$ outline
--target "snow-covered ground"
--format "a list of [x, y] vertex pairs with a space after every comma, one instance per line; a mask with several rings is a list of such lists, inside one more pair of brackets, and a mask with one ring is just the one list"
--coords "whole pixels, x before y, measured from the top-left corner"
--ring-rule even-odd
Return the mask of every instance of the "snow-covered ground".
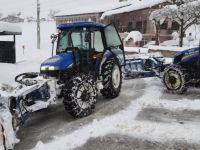
[[[160, 80], [156, 78], [151, 78], [143, 80], [136, 80], [124, 81], [122, 92], [119, 98], [116, 99], [109, 102], [101, 99], [103, 102], [97, 104], [97, 109], [94, 114], [79, 121], [73, 120], [61, 117], [62, 123], [66, 119], [66, 125], [59, 125], [58, 130], [52, 129], [52, 124], [55, 126], [58, 122], [52, 122], [54, 120], [60, 120], [55, 116], [47, 113], [43, 112], [43, 115], [40, 115], [32, 120], [30, 124], [32, 131], [28, 131], [28, 125], [21, 134], [29, 137], [25, 137], [23, 142], [17, 146], [17, 150], [26, 147], [28, 142], [26, 138], [36, 137], [41, 140], [35, 143], [38, 143], [32, 150], [41, 150], [45, 149], [52, 150], [83, 149], [91, 149], [98, 145], [98, 142], [101, 142], [101, 149], [117, 150], [124, 145], [128, 146], [124, 149], [130, 149], [130, 146], [126, 145], [126, 142], [134, 144], [134, 139], [139, 139], [141, 145], [135, 145], [136, 149], [143, 150], [150, 142], [153, 147], [146, 147], [151, 150], [159, 149], [173, 149], [187, 147], [191, 147], [192, 144], [195, 149], [200, 149], [199, 144], [200, 140], [199, 136], [200, 132], [200, 118], [198, 113], [200, 109], [199, 89], [195, 89], [189, 90], [188, 94], [184, 95], [171, 95], [164, 90]], [[38, 127], [33, 121], [38, 121], [43, 118], [45, 118], [45, 116], [50, 119], [52, 123], [50, 125], [48, 120], [42, 120], [41, 129], [45, 129], [44, 133], [36, 133], [41, 130]], [[92, 139], [96, 139], [92, 145], [86, 143]], [[39, 135], [28, 135], [28, 132], [32, 132]], [[111, 135], [117, 135], [122, 138], [117, 139]], [[58, 110], [54, 108], [48, 111], [53, 111], [55, 110], [58, 115]], [[116, 144], [119, 148], [113, 148], [112, 144]], [[59, 114], [64, 115], [63, 111], [59, 109]], [[112, 143], [108, 148], [106, 142]], [[109, 136], [107, 140], [103, 138]], [[50, 140], [46, 140], [48, 136]], [[169, 143], [167, 146], [164, 144]], [[127, 100], [129, 101], [127, 105]]]

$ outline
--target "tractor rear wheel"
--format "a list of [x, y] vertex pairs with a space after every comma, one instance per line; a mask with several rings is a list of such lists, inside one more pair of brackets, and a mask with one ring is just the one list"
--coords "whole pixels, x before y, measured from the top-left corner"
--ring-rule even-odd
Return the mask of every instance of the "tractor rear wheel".
[[74, 117], [79, 117], [77, 118], [84, 117], [90, 115], [93, 111], [95, 107], [97, 94], [96, 84], [94, 79], [93, 76], [82, 74], [78, 74], [71, 78], [69, 82], [66, 83], [65, 88], [63, 91], [64, 99], [63, 104], [64, 102], [65, 109]]
[[162, 77], [164, 85], [166, 86], [167, 90], [173, 93], [177, 93], [182, 94], [187, 91], [188, 81], [188, 76], [184, 69], [180, 66], [176, 65], [172, 65], [168, 67], [164, 70], [163, 79]]
[[117, 61], [113, 58], [110, 58], [112, 59], [108, 59], [103, 65], [102, 68], [102, 72], [103, 84], [104, 88], [101, 90], [101, 94], [105, 97], [108, 98], [114, 98], [118, 96], [120, 92], [122, 83], [122, 74], [121, 69]]

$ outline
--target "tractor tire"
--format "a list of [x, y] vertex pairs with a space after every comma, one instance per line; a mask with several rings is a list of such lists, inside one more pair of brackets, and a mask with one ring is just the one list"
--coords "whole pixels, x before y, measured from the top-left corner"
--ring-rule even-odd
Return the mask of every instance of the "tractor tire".
[[181, 66], [177, 65], [170, 65], [172, 66], [168, 66], [164, 71], [163, 77], [162, 80], [164, 84], [169, 92], [174, 93], [182, 94], [186, 92], [187, 91], [188, 83], [188, 75], [185, 70]]
[[63, 101], [66, 111], [67, 111], [74, 117], [79, 118], [84, 117], [90, 115], [93, 111], [95, 107], [97, 94], [96, 83], [93, 77], [93, 76], [82, 74], [78, 74], [71, 78], [69, 82], [66, 83], [65, 88], [63, 91], [64, 101]]
[[118, 96], [121, 90], [122, 80], [122, 74], [120, 65], [119, 65], [115, 59], [111, 58], [112, 59], [108, 59], [102, 66], [102, 70], [103, 86], [104, 87], [101, 91], [101, 94], [106, 98], [114, 98]]

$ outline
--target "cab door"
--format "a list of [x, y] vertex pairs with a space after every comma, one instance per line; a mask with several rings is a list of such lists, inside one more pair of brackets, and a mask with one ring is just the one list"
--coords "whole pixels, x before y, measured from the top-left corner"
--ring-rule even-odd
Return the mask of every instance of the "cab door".
[[125, 64], [125, 60], [124, 49], [122, 41], [116, 28], [114, 25], [115, 24], [111, 24], [109, 25], [104, 28], [104, 32], [106, 44], [106, 47], [112, 51], [116, 56], [116, 57], [118, 60], [120, 65], [124, 65]]

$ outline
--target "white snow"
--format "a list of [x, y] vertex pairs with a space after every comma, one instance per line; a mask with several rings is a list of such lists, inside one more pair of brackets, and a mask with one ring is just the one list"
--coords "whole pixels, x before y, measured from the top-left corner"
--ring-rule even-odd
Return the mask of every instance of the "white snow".
[[8, 32], [21, 33], [22, 31], [20, 27], [14, 24], [4, 22], [0, 22], [0, 33], [3, 32]]
[[[3, 125], [4, 129], [4, 135], [6, 140], [6, 144], [5, 142], [7, 148], [9, 149], [13, 149], [14, 145], [20, 141], [16, 138], [15, 133], [14, 129], [13, 131], [12, 122], [12, 116], [9, 110], [9, 107], [8, 109], [6, 105], [5, 108], [1, 109], [3, 108], [0, 108], [0, 114], [1, 112], [0, 119], [0, 125]], [[1, 103], [2, 101], [2, 97], [0, 97], [1, 99]]]
[[148, 53], [148, 48], [136, 47], [124, 47], [124, 51], [130, 53]]
[[142, 34], [138, 31], [131, 31], [128, 35], [124, 40], [126, 42], [130, 40], [131, 39], [132, 39], [134, 43], [141, 41], [143, 37]]
[[132, 1], [130, 0], [131, 4], [132, 5], [128, 6], [117, 9], [107, 11], [102, 14], [101, 19], [103, 19], [107, 16], [110, 16], [116, 14], [124, 13], [133, 11], [138, 10], [145, 8], [149, 8], [153, 6], [157, 5], [161, 3], [166, 2], [166, 0], [132, 0]]
[[82, 1], [78, 1], [68, 5], [71, 6], [57, 14], [55, 15], [58, 16], [75, 15], [80, 14], [97, 13], [99, 13], [114, 9], [129, 5], [130, 4], [129, 0], [128, 2], [120, 2], [116, 0], [109, 0], [111, 1], [105, 0], [96, 1], [92, 0], [86, 0]]
[[161, 50], [168, 51], [181, 51], [186, 50], [190, 48], [195, 48], [193, 47], [185, 47], [171, 46], [162, 46], [150, 45], [149, 44], [148, 49], [155, 50], [159, 50], [163, 51]]
[[[39, 142], [33, 150], [41, 150], [45, 149], [52, 150], [64, 150], [73, 149], [82, 145], [86, 143], [88, 139], [92, 138], [101, 137], [110, 134], [114, 133], [132, 136], [133, 137], [139, 138], [157, 142], [173, 141], [181, 139], [182, 140], [198, 144], [200, 141], [199, 135], [200, 133], [200, 128], [199, 123], [193, 123], [189, 122], [186, 124], [179, 124], [178, 122], [170, 123], [153, 122], [138, 120], [136, 118], [138, 114], [141, 110], [150, 106], [153, 106], [153, 108], [167, 108], [177, 110], [182, 110], [186, 109], [190, 110], [194, 110], [200, 109], [200, 100], [193, 101], [186, 99], [184, 100], [172, 101], [168, 99], [165, 100], [161, 99], [162, 93], [161, 83], [160, 83], [159, 79], [152, 79], [145, 79], [146, 83], [146, 87], [144, 93], [144, 95], [139, 98], [131, 102], [130, 106], [114, 115], [106, 117], [106, 118], [99, 120], [94, 119], [92, 123], [88, 124], [69, 134], [64, 136], [57, 137], [52, 141], [45, 143]], [[135, 90], [130, 94], [134, 94]]]

